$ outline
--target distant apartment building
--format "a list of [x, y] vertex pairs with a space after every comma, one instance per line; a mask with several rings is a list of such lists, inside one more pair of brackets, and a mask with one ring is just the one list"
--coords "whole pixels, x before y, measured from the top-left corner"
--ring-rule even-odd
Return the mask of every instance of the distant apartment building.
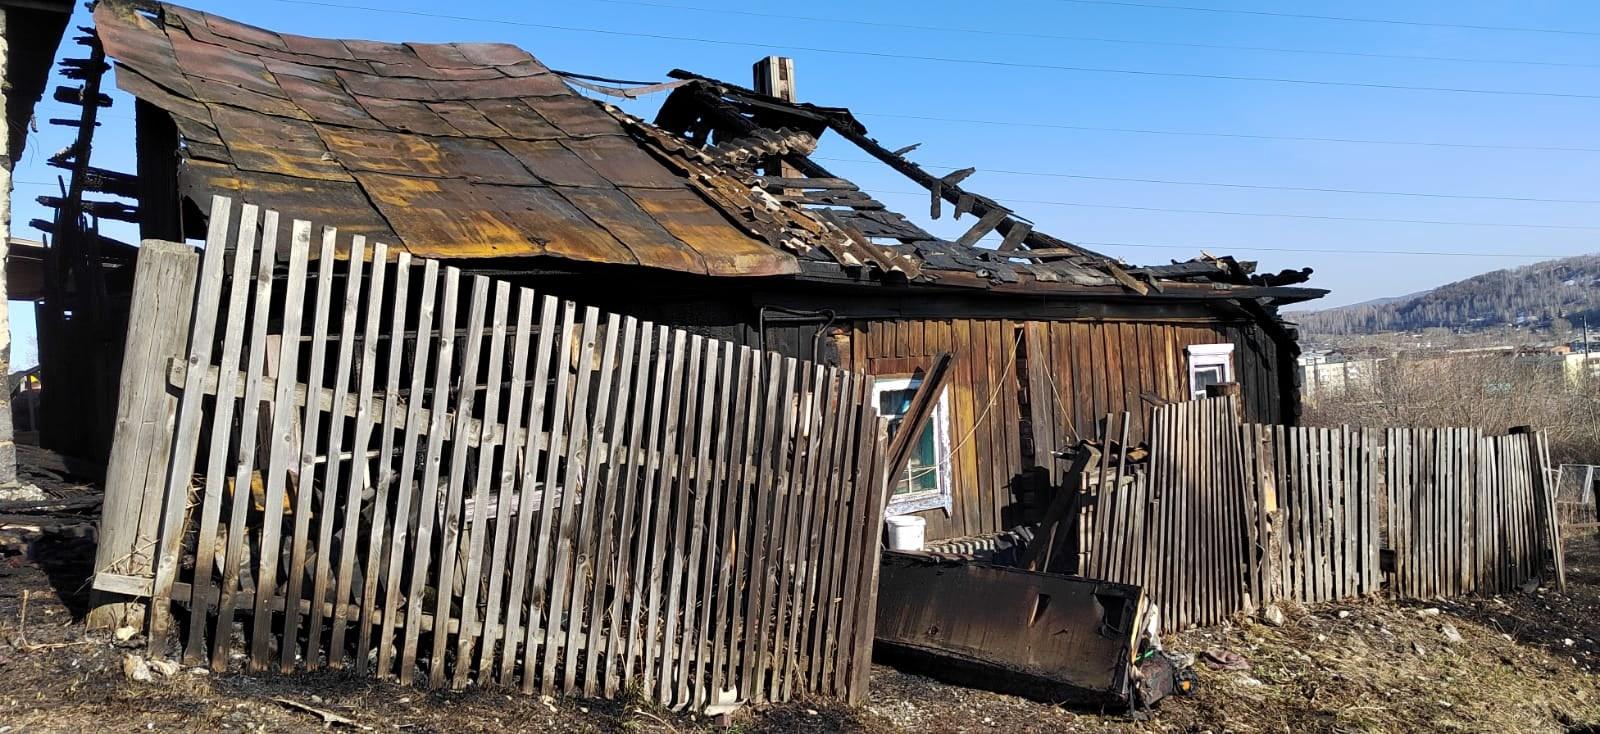
[[1301, 381], [1302, 400], [1307, 404], [1315, 404], [1318, 400], [1335, 397], [1350, 389], [1370, 387], [1375, 379], [1380, 363], [1387, 360], [1380, 358], [1362, 358], [1328, 352], [1303, 354], [1298, 359]]

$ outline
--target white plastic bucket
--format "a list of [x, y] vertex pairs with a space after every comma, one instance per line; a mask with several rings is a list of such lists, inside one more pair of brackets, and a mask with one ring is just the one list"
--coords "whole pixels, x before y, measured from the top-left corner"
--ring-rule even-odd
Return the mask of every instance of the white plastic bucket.
[[902, 515], [887, 518], [886, 523], [888, 527], [889, 545], [890, 550], [911, 551], [921, 551], [924, 545], [926, 522], [924, 518], [912, 515]]

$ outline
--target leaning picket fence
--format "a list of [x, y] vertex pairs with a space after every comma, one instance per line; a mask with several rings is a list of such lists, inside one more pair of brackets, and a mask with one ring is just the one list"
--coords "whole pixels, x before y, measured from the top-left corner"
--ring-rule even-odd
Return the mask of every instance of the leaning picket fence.
[[1064, 530], [1046, 524], [1038, 536], [1059, 547], [1064, 536], [1076, 543], [1076, 553], [1046, 553], [1040, 567], [1142, 586], [1160, 609], [1163, 630], [1210, 625], [1280, 600], [1324, 602], [1386, 592], [1395, 598], [1434, 599], [1474, 593], [1506, 593], [1545, 573], [1560, 587], [1565, 585], [1559, 523], [1545, 437], [1531, 430], [1491, 437], [1475, 429], [1388, 429], [1288, 427], [1241, 423], [1236, 398], [1220, 397], [1161, 406], [1152, 410], [1149, 459], [1135, 466], [1128, 461], [1127, 413], [1107, 416], [1098, 442], [1113, 459], [1090, 464], [1077, 479], [1076, 503], [1056, 515]]
[[785, 700], [802, 693], [861, 699], [867, 688], [884, 500], [885, 431], [861, 375], [768, 354], [589, 308], [351, 238], [295, 220], [284, 243], [276, 212], [239, 207], [220, 197], [213, 201], [205, 250], [151, 241], [141, 251], [95, 582], [97, 624], [142, 623], [147, 600], [151, 652], [162, 656], [180, 644], [183, 660], [223, 670], [241, 649], [251, 670], [339, 668], [438, 687], [474, 684], [608, 696], [633, 688], [664, 704], [692, 708], [723, 700]]

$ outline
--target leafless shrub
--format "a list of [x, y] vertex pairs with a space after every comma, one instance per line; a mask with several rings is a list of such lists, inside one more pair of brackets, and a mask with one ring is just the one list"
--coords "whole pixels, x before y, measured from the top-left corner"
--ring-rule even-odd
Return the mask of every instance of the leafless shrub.
[[1600, 380], [1564, 375], [1560, 362], [1498, 354], [1486, 355], [1413, 358], [1403, 357], [1378, 363], [1370, 379], [1309, 401], [1302, 421], [1307, 425], [1344, 425], [1378, 427], [1472, 427], [1499, 434], [1515, 426], [1528, 425], [1548, 431], [1552, 459], [1557, 462], [1600, 463]]

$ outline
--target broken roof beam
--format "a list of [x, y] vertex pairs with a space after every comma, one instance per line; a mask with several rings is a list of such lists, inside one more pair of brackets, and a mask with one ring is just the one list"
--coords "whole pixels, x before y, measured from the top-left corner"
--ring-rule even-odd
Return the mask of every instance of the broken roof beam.
[[[965, 191], [958, 183], [952, 183], [930, 173], [917, 164], [887, 149], [852, 125], [830, 118], [830, 128], [871, 155], [921, 186], [931, 191], [937, 190], [943, 199], [982, 218], [995, 209], [1005, 209], [987, 197]], [[1082, 256], [1111, 260], [1104, 255], [1043, 234], [1031, 228], [1022, 241], [1032, 247], [1071, 248], [1077, 250]], [[1000, 222], [996, 228], [1002, 235], [1008, 235], [1012, 228], [1024, 224], [1018, 220], [1008, 217]]]

